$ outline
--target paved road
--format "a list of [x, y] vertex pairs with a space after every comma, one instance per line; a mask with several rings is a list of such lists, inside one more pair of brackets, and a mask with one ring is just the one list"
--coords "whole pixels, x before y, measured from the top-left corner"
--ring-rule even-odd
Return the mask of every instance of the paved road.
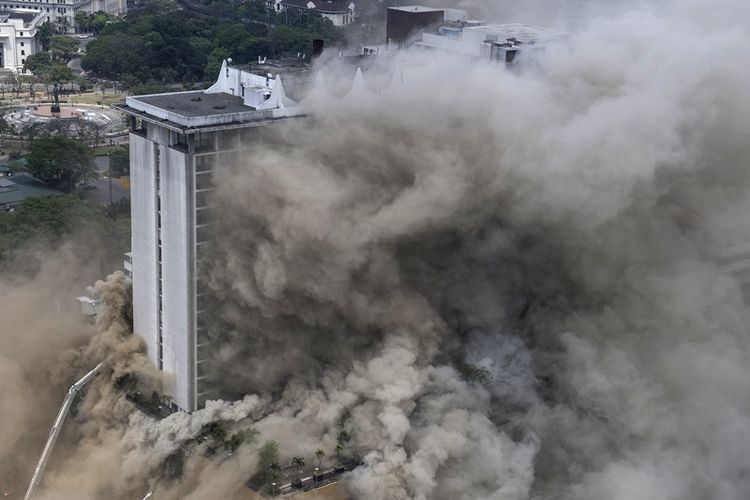
[[[78, 35], [74, 35], [74, 37], [79, 43], [79, 55], [81, 56], [86, 53], [86, 48], [89, 42], [96, 38], [88, 34], [86, 38], [82, 38]], [[77, 57], [68, 62], [68, 67], [76, 73], [80, 73], [82, 70], [80, 63], [80, 57]]]
[[[105, 205], [109, 205], [109, 178], [103, 176], [96, 181], [95, 188], [83, 190], [83, 199]], [[120, 186], [117, 179], [112, 179], [112, 203], [116, 202], [123, 198], [129, 197], [129, 192], [121, 187]]]

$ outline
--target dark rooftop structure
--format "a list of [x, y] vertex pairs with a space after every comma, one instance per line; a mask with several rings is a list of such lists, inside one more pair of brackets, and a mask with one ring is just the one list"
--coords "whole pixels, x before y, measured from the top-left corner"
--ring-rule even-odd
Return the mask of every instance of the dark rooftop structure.
[[11, 177], [0, 177], [0, 210], [10, 211], [27, 198], [45, 196], [61, 196], [65, 193], [50, 188], [45, 184], [30, 176], [22, 174], [18, 174]]
[[0, 22], [5, 22], [9, 19], [20, 19], [24, 22], [24, 26], [28, 26], [37, 16], [41, 15], [41, 11], [39, 12], [26, 11], [16, 10], [0, 10]]
[[206, 94], [202, 91], [195, 91], [141, 96], [136, 99], [142, 102], [163, 109], [172, 111], [177, 114], [187, 117], [222, 115], [247, 111], [240, 97], [222, 93], [212, 94]]
[[386, 32], [386, 40], [388, 44], [397, 47], [403, 46], [408, 40], [424, 31], [435, 30], [444, 21], [445, 13], [444, 9], [433, 8], [421, 6], [405, 6], [401, 7], [390, 7], [387, 9]]

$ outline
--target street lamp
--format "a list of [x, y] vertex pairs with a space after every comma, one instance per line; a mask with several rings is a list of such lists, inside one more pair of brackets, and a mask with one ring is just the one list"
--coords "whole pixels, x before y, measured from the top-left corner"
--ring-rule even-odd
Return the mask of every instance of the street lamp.
[[272, 497], [273, 497], [277, 496], [275, 494], [276, 482], [272, 482]]
[[317, 484], [318, 477], [319, 473], [319, 467], [315, 467], [314, 470], [314, 483]]

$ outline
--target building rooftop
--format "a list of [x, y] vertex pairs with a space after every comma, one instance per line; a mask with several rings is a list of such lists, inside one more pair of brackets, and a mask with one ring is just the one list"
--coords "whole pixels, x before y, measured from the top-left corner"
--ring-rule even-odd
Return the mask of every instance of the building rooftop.
[[202, 91], [182, 92], [139, 96], [133, 99], [146, 104], [170, 111], [185, 117], [208, 116], [243, 112], [248, 111], [241, 98], [233, 95], [220, 93], [214, 94], [206, 94]]
[[29, 9], [21, 9], [17, 10], [0, 10], [0, 23], [8, 22], [9, 19], [18, 19], [22, 20], [25, 26], [29, 25], [36, 17], [41, 15], [41, 11], [37, 11]]
[[232, 124], [267, 120], [302, 115], [302, 109], [298, 103], [287, 97], [280, 77], [271, 75], [257, 75], [238, 67], [231, 66], [229, 60], [223, 63], [216, 83], [204, 91], [192, 91], [127, 97], [125, 105], [115, 106], [128, 114], [150, 121], [157, 122], [164, 127], [188, 133], [192, 130]]
[[293, 6], [299, 8], [310, 8], [325, 12], [347, 12], [352, 4], [352, 0], [282, 0], [282, 4]]
[[[564, 32], [544, 27], [518, 23], [506, 24], [467, 25], [467, 23], [449, 23], [440, 27], [437, 34], [433, 33], [423, 32], [421, 39], [413, 45], [419, 48], [443, 51], [450, 53], [485, 58], [496, 58], [501, 51], [496, 52], [496, 48], [512, 52], [533, 51], [544, 48], [547, 44], [562, 40], [568, 35]], [[512, 62], [515, 56], [511, 56], [507, 60], [503, 52], [501, 59], [507, 62]]]
[[27, 198], [42, 196], [61, 196], [65, 193], [50, 188], [45, 184], [32, 177], [27, 175], [20, 174], [9, 177], [4, 177], [0, 178], [0, 207], [7, 208], [20, 203]]
[[509, 24], [489, 24], [464, 28], [465, 31], [473, 31], [482, 33], [488, 36], [496, 35], [499, 40], [513, 38], [520, 42], [527, 43], [540, 43], [559, 39], [565, 36], [565, 33], [549, 28], [532, 25], [516, 23]]
[[389, 7], [389, 9], [402, 11], [409, 12], [442, 12], [446, 9], [440, 8], [436, 8], [424, 6], [416, 5], [409, 6], [405, 6]]

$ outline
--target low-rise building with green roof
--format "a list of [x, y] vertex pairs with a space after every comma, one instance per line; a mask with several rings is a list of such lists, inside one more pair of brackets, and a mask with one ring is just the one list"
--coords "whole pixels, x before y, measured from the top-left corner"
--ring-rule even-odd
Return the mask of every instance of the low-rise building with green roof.
[[9, 173], [7, 167], [0, 167], [0, 210], [10, 211], [14, 211], [16, 206], [27, 198], [43, 196], [63, 196], [65, 193], [51, 188], [40, 181], [30, 176], [24, 174], [6, 175]]

